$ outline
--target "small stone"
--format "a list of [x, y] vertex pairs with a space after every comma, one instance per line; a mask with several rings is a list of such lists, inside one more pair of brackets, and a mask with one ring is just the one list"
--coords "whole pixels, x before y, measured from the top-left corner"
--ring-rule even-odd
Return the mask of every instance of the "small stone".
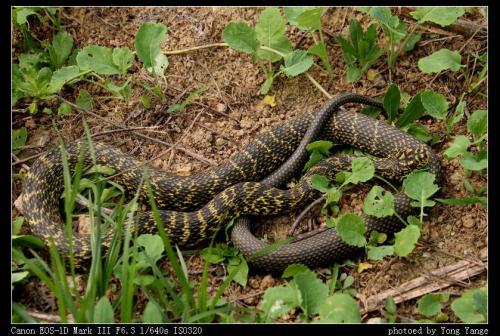
[[467, 216], [463, 218], [462, 219], [462, 226], [466, 228], [472, 228], [474, 225], [474, 221], [472, 217], [473, 216]]
[[249, 278], [248, 284], [251, 288], [255, 289], [259, 288], [259, 281], [255, 278], [251, 278], [250, 280]]
[[272, 276], [270, 275], [266, 275], [262, 280], [260, 287], [261, 290], [263, 290], [267, 288], [272, 287], [274, 283], [274, 280]]
[[225, 104], [219, 103], [216, 106], [216, 111], [224, 113], [222, 112], [226, 112], [227, 108], [227, 106]]

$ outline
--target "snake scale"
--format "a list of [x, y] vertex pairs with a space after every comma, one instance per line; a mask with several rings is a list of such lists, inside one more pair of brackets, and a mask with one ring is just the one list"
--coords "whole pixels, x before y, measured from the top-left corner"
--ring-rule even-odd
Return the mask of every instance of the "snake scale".
[[[308, 112], [274, 126], [260, 134], [224, 163], [191, 176], [176, 176], [148, 166], [148, 172], [154, 197], [160, 209], [165, 228], [172, 242], [184, 247], [195, 246], [206, 240], [218, 226], [237, 216], [281, 214], [304, 206], [319, 196], [311, 186], [311, 175], [318, 174], [333, 179], [337, 171], [350, 169], [351, 158], [344, 155], [333, 156], [311, 167], [292, 189], [281, 189], [282, 185], [301, 170], [307, 157], [305, 146], [310, 142], [320, 138], [359, 148], [379, 158], [373, 161], [378, 173], [389, 178], [398, 178], [416, 168], [427, 166], [431, 172], [439, 176], [440, 170], [436, 156], [430, 147], [400, 130], [375, 119], [354, 112], [338, 110], [341, 105], [348, 103], [360, 103], [382, 107], [380, 101], [352, 93], [337, 95], [316, 112]], [[67, 254], [69, 247], [59, 209], [60, 197], [64, 187], [62, 156], [60, 148], [55, 148], [46, 152], [34, 162], [23, 183], [23, 211], [33, 234], [48, 242], [52, 237], [59, 251]], [[251, 264], [257, 268], [273, 272], [280, 270], [289, 263], [300, 262], [313, 266], [348, 256], [356, 251], [342, 242], [331, 229], [283, 246], [279, 249], [254, 259]], [[96, 163], [106, 165], [121, 173], [117, 180], [130, 192], [136, 192], [142, 180], [143, 166], [140, 161], [116, 148], [100, 143], [93, 143], [94, 159], [86, 150], [84, 159], [86, 167]], [[245, 255], [251, 255], [266, 245], [251, 234], [249, 218], [244, 217], [236, 223], [231, 235], [234, 243]], [[90, 236], [76, 233], [72, 243], [77, 266], [86, 265], [91, 257]], [[368, 232], [372, 230], [391, 233], [400, 228], [400, 223], [392, 217], [381, 220], [366, 218]], [[140, 233], [156, 231], [156, 225], [151, 212], [139, 212], [135, 222]], [[65, 146], [70, 166], [74, 167], [84, 143], [76, 142]], [[403, 215], [410, 211], [409, 201], [403, 193], [395, 196], [396, 211]], [[103, 246], [109, 246], [113, 233], [111, 229], [103, 236]], [[144, 197], [146, 193], [144, 187], [140, 194]]]

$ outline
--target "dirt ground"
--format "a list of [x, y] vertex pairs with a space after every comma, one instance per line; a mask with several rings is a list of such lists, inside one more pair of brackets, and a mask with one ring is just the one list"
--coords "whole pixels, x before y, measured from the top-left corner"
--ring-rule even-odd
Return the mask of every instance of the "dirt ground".
[[[157, 131], [144, 133], [161, 140], [176, 144], [177, 149], [169, 150], [163, 145], [137, 137], [129, 132], [118, 132], [95, 136], [96, 140], [117, 146], [143, 160], [157, 157], [152, 164], [174, 174], [190, 174], [202, 171], [211, 163], [220, 164], [265, 128], [296, 115], [319, 108], [327, 99], [303, 76], [290, 79], [282, 77], [276, 80], [269, 94], [275, 96], [276, 106], [263, 105], [259, 90], [266, 77], [262, 69], [246, 54], [224, 48], [209, 48], [168, 57], [170, 63], [162, 86], [168, 105], [158, 104], [146, 110], [140, 102], [141, 88], [136, 85], [128, 103], [113, 99], [95, 99], [94, 111], [111, 122], [133, 127], [158, 125]], [[133, 51], [135, 34], [143, 22], [162, 22], [169, 28], [163, 50], [175, 50], [222, 42], [221, 32], [228, 22], [242, 20], [254, 25], [263, 8], [64, 8], [61, 21], [79, 47], [94, 44], [112, 47], [127, 46]], [[423, 236], [414, 252], [406, 258], [390, 257], [378, 262], [370, 261], [373, 267], [361, 273], [347, 266], [341, 269], [355, 277], [354, 287], [360, 295], [368, 297], [460, 260], [479, 260], [480, 251], [487, 247], [487, 210], [478, 205], [452, 206], [439, 204], [431, 209], [424, 226]], [[391, 78], [402, 91], [412, 96], [428, 87], [444, 95], [452, 107], [456, 105], [463, 90], [464, 78], [455, 73], [446, 72], [438, 76], [420, 73], [417, 66], [418, 59], [444, 47], [454, 51], [462, 48], [463, 62], [473, 62], [472, 54], [485, 52], [486, 38], [458, 35], [423, 25], [417, 30], [425, 35], [412, 52], [402, 54], [397, 61]], [[333, 78], [313, 66], [310, 74], [331, 93], [355, 92], [374, 97], [382, 96], [389, 83], [386, 58], [382, 57], [372, 66], [379, 74], [373, 82], [364, 78], [354, 85], [345, 80], [346, 69], [340, 48], [333, 36], [347, 33], [349, 20], [355, 17], [364, 25], [371, 21], [367, 16], [348, 8], [328, 9], [322, 20], [334, 74]], [[52, 123], [54, 119], [64, 139], [70, 141], [83, 136], [82, 114], [77, 113], [61, 118], [17, 112], [13, 116], [13, 128], [27, 127], [30, 135], [28, 144], [37, 147], [21, 151], [20, 159], [27, 158], [44, 150], [57, 141]], [[251, 273], [247, 287], [232, 283], [225, 293], [226, 299], [243, 306], [258, 306], [265, 288], [284, 282], [269, 275]], [[445, 171], [440, 196], [444, 198], [459, 198], [468, 195], [463, 185], [464, 173], [457, 160], [443, 160], [442, 153], [450, 140], [446, 140], [434, 147]], [[186, 94], [199, 87], [207, 89], [182, 113], [168, 113], [167, 107], [185, 98]], [[369, 187], [361, 186], [344, 196], [344, 208], [361, 212], [362, 197]], [[312, 44], [312, 38], [295, 28], [287, 27], [287, 34], [295, 46], [305, 49]], [[284, 234], [293, 220], [293, 215], [275, 220], [275, 224], [265, 229], [268, 236]], [[486, 284], [486, 272], [472, 280], [454, 285], [446, 290], [457, 294], [468, 288]], [[94, 96], [106, 94], [93, 84], [78, 84], [77, 89], [64, 88], [63, 96], [73, 102], [80, 88], [87, 88]], [[487, 109], [487, 101], [484, 95], [468, 95], [466, 110]], [[419, 319], [414, 299], [398, 305], [398, 315]], [[85, 115], [92, 133], [98, 134], [115, 128], [94, 117]], [[444, 139], [444, 124], [425, 117], [420, 120], [435, 134]], [[154, 82], [137, 61], [130, 71], [135, 81]], [[211, 282], [214, 289], [223, 281], [225, 273], [221, 266], [213, 267]], [[188, 266], [194, 277], [202, 268], [200, 256], [187, 257]], [[475, 187], [485, 185], [486, 177], [474, 175], [470, 179]], [[466, 19], [478, 22], [485, 20], [478, 14], [466, 14]], [[13, 186], [13, 200], [19, 195], [21, 186], [17, 181]], [[14, 51], [22, 49], [22, 40], [14, 36]], [[467, 131], [463, 120], [451, 135]], [[30, 284], [22, 296], [29, 301], [28, 292], [37, 286]], [[202, 158], [194, 158], [178, 148], [188, 149]], [[282, 321], [297, 321], [295, 314], [288, 314]], [[33, 27], [37, 36], [43, 35], [43, 27]], [[380, 316], [377, 312], [368, 316]], [[50, 310], [50, 304], [43, 309]]]

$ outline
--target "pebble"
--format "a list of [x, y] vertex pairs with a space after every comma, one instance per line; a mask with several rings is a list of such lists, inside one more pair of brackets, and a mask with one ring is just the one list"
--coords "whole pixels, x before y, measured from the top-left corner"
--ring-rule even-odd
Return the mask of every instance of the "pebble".
[[260, 287], [261, 290], [263, 290], [267, 288], [272, 287], [274, 284], [274, 278], [270, 275], [266, 275], [262, 280]]
[[462, 226], [466, 228], [471, 228], [473, 227], [475, 223], [472, 217], [473, 216], [467, 216], [463, 218], [462, 219]]

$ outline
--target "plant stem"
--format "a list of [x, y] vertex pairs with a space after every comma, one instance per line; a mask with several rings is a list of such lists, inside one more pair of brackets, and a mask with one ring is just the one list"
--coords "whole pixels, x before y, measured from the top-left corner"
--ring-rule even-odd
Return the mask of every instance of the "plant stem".
[[186, 53], [197, 50], [215, 47], [226, 47], [230, 46], [226, 43], [212, 43], [214, 44], [210, 44], [199, 46], [183, 49], [178, 50], [164, 51], [163, 53], [166, 55], [173, 55]]
[[384, 182], [391, 187], [394, 191], [398, 192], [398, 189], [387, 180], [382, 177], [378, 175], [373, 175], [377, 178]]
[[328, 98], [331, 99], [332, 97], [332, 95], [327, 92], [311, 75], [307, 72], [306, 71], [305, 75], [316, 87], [320, 91]]

